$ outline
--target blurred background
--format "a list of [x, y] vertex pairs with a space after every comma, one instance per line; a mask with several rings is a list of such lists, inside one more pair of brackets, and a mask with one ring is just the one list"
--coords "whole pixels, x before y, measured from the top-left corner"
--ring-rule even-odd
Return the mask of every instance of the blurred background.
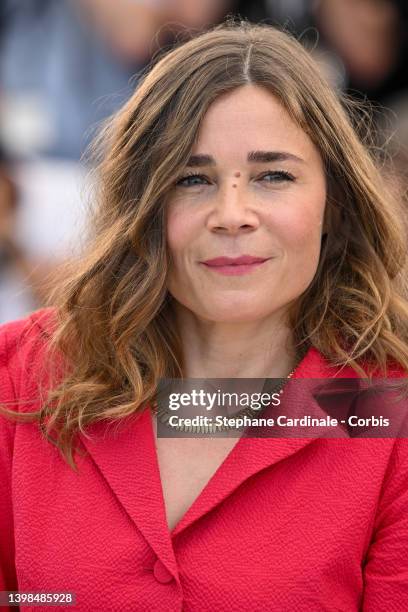
[[125, 102], [137, 85], [138, 75], [156, 52], [193, 31], [197, 32], [221, 21], [228, 15], [238, 15], [253, 22], [270, 23], [295, 33], [318, 60], [321, 67], [336, 88], [359, 100], [367, 100], [372, 104], [374, 120], [385, 136], [388, 155], [383, 164], [384, 176], [400, 197], [405, 198], [408, 182], [408, 0], [31, 0], [1, 0], [0, 9], [0, 323], [21, 317], [45, 303], [61, 263], [78, 255], [85, 235], [87, 168], [81, 157], [100, 123]]

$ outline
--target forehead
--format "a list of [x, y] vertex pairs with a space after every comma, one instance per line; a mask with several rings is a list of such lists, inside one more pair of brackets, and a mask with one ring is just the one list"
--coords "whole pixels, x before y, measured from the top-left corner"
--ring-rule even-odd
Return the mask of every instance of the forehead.
[[226, 155], [241, 159], [250, 150], [288, 150], [307, 159], [312, 159], [320, 156], [315, 146], [309, 137], [291, 117], [276, 97], [264, 87], [249, 85], [238, 88], [219, 97], [212, 103], [204, 117], [193, 149], [194, 153], [205, 153], [222, 156]]

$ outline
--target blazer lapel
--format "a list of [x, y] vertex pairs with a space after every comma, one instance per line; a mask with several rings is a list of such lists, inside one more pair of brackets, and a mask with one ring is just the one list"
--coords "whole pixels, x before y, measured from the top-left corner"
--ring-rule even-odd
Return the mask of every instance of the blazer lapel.
[[178, 571], [166, 518], [161, 484], [150, 411], [146, 409], [142, 414], [126, 418], [113, 426], [102, 422], [94, 424], [86, 431], [92, 437], [90, 439], [81, 434], [81, 440], [117, 499], [158, 557], [172, 574], [178, 578]]
[[[305, 437], [288, 437], [284, 438], [274, 437], [241, 437], [183, 517], [173, 530], [171, 534], [173, 538], [205, 514], [212, 510], [245, 481], [255, 474], [280, 462], [297, 453], [315, 441], [317, 437]], [[326, 418], [328, 414], [324, 407], [320, 405], [318, 396], [313, 396], [314, 386], [307, 383], [296, 390], [296, 383], [291, 388], [295, 391], [292, 403], [288, 400], [284, 413], [289, 415], [298, 416], [306, 412], [317, 418]], [[317, 350], [312, 348], [308, 352], [294, 373], [292, 379], [325, 379], [335, 377], [340, 371], [331, 368]], [[330, 429], [330, 437], [349, 437], [347, 432], [340, 426], [334, 431]], [[341, 372], [342, 377], [356, 378], [356, 374], [348, 368]], [[318, 431], [323, 436], [329, 433], [329, 429]], [[303, 408], [307, 397], [307, 411]]]
[[[286, 438], [271, 437], [267, 438], [241, 437], [234, 447], [171, 533], [168, 530], [150, 408], [140, 415], [128, 417], [113, 426], [102, 423], [93, 424], [86, 432], [92, 437], [80, 436], [83, 444], [121, 504], [154, 551], [172, 574], [178, 577], [177, 566], [172, 543], [173, 538], [220, 503], [246, 480], [258, 472], [288, 458], [315, 441], [314, 437]], [[336, 377], [338, 371], [330, 368], [316, 349], [310, 349], [295, 372], [293, 378], [314, 378], [319, 379]], [[314, 416], [326, 417], [327, 413], [311, 395], [310, 408]], [[341, 372], [342, 377], [357, 377], [354, 372], [349, 369]], [[339, 437], [348, 437], [340, 428]]]

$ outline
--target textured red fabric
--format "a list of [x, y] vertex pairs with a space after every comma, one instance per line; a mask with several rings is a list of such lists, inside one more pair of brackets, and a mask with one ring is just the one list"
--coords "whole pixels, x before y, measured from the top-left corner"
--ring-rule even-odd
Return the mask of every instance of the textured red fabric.
[[[82, 456], [76, 456], [79, 473], [72, 471], [54, 446], [45, 440], [35, 424], [14, 424], [0, 416], [0, 590], [55, 592], [71, 591], [76, 594], [75, 610], [82, 611], [205, 612], [236, 611], [295, 611], [304, 610], [392, 612], [408, 610], [408, 448], [406, 439], [281, 439], [241, 438], [171, 534], [167, 528], [150, 412], [146, 410], [139, 419], [130, 418], [120, 427], [92, 426], [89, 439], [81, 435]], [[0, 401], [33, 397], [43, 359], [45, 342], [43, 336], [52, 313], [42, 309], [26, 319], [0, 326]], [[308, 351], [295, 376], [323, 378], [336, 374], [315, 349]], [[20, 410], [31, 410], [39, 406], [24, 402]], [[355, 376], [351, 371], [342, 371], [341, 376]], [[51, 605], [43, 610], [61, 610]], [[26, 611], [42, 606], [26, 606]]]

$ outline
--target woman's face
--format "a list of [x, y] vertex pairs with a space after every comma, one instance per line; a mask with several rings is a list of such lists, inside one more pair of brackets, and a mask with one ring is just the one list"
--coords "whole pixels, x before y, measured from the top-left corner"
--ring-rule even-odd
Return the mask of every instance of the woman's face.
[[168, 282], [168, 290], [178, 302], [203, 320], [218, 322], [250, 322], [285, 313], [289, 307], [306, 289], [314, 277], [319, 259], [326, 194], [325, 174], [320, 154], [308, 136], [293, 121], [274, 96], [264, 88], [248, 84], [216, 99], [205, 116], [189, 161], [168, 198], [167, 238], [171, 259]]

